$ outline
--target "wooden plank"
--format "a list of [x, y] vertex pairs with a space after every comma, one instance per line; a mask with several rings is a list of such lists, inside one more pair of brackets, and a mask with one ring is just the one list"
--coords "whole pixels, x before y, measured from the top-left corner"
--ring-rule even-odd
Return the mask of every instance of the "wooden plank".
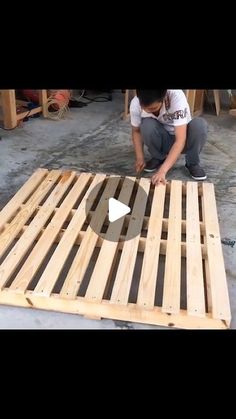
[[58, 298], [58, 295], [53, 294], [48, 298], [36, 295], [31, 291], [27, 291], [26, 294], [11, 293], [4, 289], [0, 294], [0, 303], [10, 305], [19, 306], [64, 312], [90, 316], [108, 318], [131, 322], [137, 322], [147, 324], [151, 324], [172, 327], [191, 329], [226, 329], [230, 326], [225, 321], [213, 319], [209, 314], [204, 318], [187, 315], [185, 310], [181, 310], [177, 315], [174, 314], [170, 315], [161, 312], [160, 307], [155, 307], [151, 310], [146, 310], [142, 309], [135, 304], [130, 303], [125, 306], [120, 307], [119, 305], [103, 300], [102, 303], [88, 302], [82, 297], [78, 297], [75, 299], [66, 299]]
[[[123, 118], [125, 120], [130, 116], [129, 107], [130, 98], [129, 100], [130, 94], [130, 90], [125, 90], [125, 102]], [[136, 94], [136, 90], [131, 90], [133, 98]]]
[[26, 107], [27, 106], [29, 102], [26, 100], [16, 99], [16, 105]]
[[[88, 286], [85, 297], [87, 300], [96, 301], [101, 301], [108, 282], [110, 271], [111, 273], [112, 268], [118, 248], [120, 235], [124, 224], [125, 217], [122, 217], [114, 223], [110, 223], [106, 234], [102, 244], [101, 249]], [[126, 177], [123, 184], [118, 200], [125, 204], [125, 205], [129, 205], [130, 198], [132, 193], [135, 178]]]
[[[144, 237], [140, 237], [138, 247], [138, 251], [140, 252], [144, 252], [145, 250], [146, 242], [146, 238]], [[167, 241], [168, 240], [162, 239], [160, 241], [160, 254], [165, 255], [166, 255]], [[81, 244], [86, 232], [84, 231], [80, 231], [78, 236], [75, 242], [76, 246]], [[101, 247], [105, 238], [106, 234], [102, 233], [100, 233], [100, 235], [96, 243], [96, 247]], [[55, 239], [54, 243], [59, 243], [65, 233], [66, 229], [61, 229], [56, 238]], [[120, 238], [118, 245], [118, 250], [122, 250], [124, 245], [125, 237], [124, 235], [121, 235]], [[182, 257], [186, 257], [186, 242], [181, 242], [181, 255]], [[203, 259], [205, 259], [207, 255], [206, 245], [205, 244], [201, 244], [201, 248]], [[28, 229], [28, 226], [24, 226], [19, 234], [16, 238], [20, 238], [24, 231]], [[36, 237], [36, 242], [41, 237], [45, 230], [44, 227], [41, 231], [41, 236], [40, 233], [37, 239]]]
[[195, 117], [201, 115], [203, 111], [204, 101], [205, 91], [203, 90], [198, 90], [200, 89], [196, 90], [195, 101], [194, 105], [194, 109], [193, 116]]
[[17, 125], [16, 103], [15, 94], [15, 90], [1, 90], [2, 96], [2, 106], [4, 122], [4, 128], [7, 129], [12, 129], [16, 127]]
[[205, 90], [186, 90], [185, 93], [187, 100], [189, 104], [191, 115], [195, 117], [201, 115], [203, 111], [204, 97]]
[[195, 100], [196, 94], [196, 90], [186, 90], [186, 96], [190, 109], [191, 114], [193, 115], [194, 111]]
[[122, 118], [126, 120], [128, 116], [129, 112], [129, 90], [125, 90], [125, 103], [124, 118]]
[[0, 270], [0, 289], [2, 289], [27, 252], [37, 236], [53, 212], [54, 209], [61, 199], [72, 182], [77, 172], [64, 172], [62, 177], [60, 181], [50, 195], [30, 224], [28, 228], [21, 237], [9, 253], [1, 265]]
[[17, 120], [21, 120], [25, 118], [25, 117], [29, 117], [33, 115], [41, 112], [42, 111], [42, 107], [40, 106], [37, 107], [30, 110], [27, 110], [23, 112], [18, 113], [17, 116]]
[[206, 252], [204, 260], [204, 265], [203, 267], [205, 275], [205, 296], [207, 305], [207, 309], [206, 307], [208, 313], [212, 313], [212, 304], [211, 287], [210, 276], [208, 259], [207, 258], [207, 244], [206, 240], [205, 221], [205, 216], [203, 196], [201, 196], [200, 199], [201, 199], [202, 211], [202, 216], [204, 228], [203, 243], [203, 244], [205, 248], [205, 252]]
[[220, 97], [219, 90], [213, 90], [214, 99], [215, 103], [216, 111], [217, 116], [219, 116], [221, 108], [220, 110]]
[[[186, 186], [187, 182], [185, 181], [183, 181], [182, 184], [182, 195], [184, 196], [186, 195], [186, 191], [187, 187]], [[198, 186], [198, 195], [201, 196], [202, 196], [202, 183], [199, 183]], [[170, 183], [169, 181], [166, 185], [166, 193], [169, 194], [171, 189]], [[150, 197], [153, 196], [155, 188], [152, 184], [152, 186], [150, 190], [149, 195]], [[92, 176], [91, 174], [93, 180], [95, 176], [93, 173]], [[119, 186], [117, 190], [120, 191], [120, 190]]]
[[44, 117], [47, 117], [47, 111], [46, 113], [47, 107], [46, 109], [47, 99], [47, 90], [39, 90], [39, 102], [42, 108], [42, 112]]
[[236, 116], [236, 109], [230, 109], [229, 112], [230, 115], [235, 116]]
[[57, 170], [52, 170], [43, 181], [27, 202], [27, 206], [26, 206], [19, 211], [11, 222], [2, 233], [0, 237], [0, 258], [8, 247], [13, 241], [24, 225], [28, 220], [42, 200], [50, 190], [53, 184], [57, 181], [61, 174], [61, 171]]
[[[87, 207], [88, 211], [91, 208], [99, 190], [98, 185], [102, 186], [102, 182], [105, 180], [106, 176], [105, 174], [97, 174], [94, 179], [83, 198], [73, 218], [69, 224], [58, 246], [53, 254], [36, 287], [34, 292], [40, 294], [44, 296], [48, 296], [53, 288], [57, 280], [69, 254], [86, 219], [86, 213], [85, 208], [87, 202]], [[97, 187], [94, 191], [95, 185]]]
[[21, 205], [33, 191], [37, 188], [41, 181], [45, 178], [46, 174], [48, 174], [48, 170], [44, 169], [38, 169], [26, 182], [18, 191], [14, 196], [6, 205], [1, 211], [0, 214], [0, 231], [6, 222], [11, 218]]
[[[145, 216], [144, 215], [143, 220], [142, 230], [148, 230], [149, 222], [149, 216]], [[162, 231], [167, 233], [168, 229], [168, 219], [164, 218], [162, 220]], [[128, 227], [131, 217], [129, 214], [125, 216], [124, 225], [124, 226]], [[186, 220], [182, 220], [181, 223], [181, 227], [182, 233], [186, 233]], [[205, 234], [205, 228], [203, 222], [198, 221], [200, 222], [199, 223], [201, 235]], [[76, 210], [72, 209], [69, 215], [67, 220], [71, 220], [73, 217]], [[90, 222], [94, 211], [89, 211], [88, 216], [88, 223]], [[109, 220], [107, 215], [104, 222], [104, 225], [109, 225]], [[55, 213], [58, 209], [59, 208], [55, 208]], [[40, 209], [40, 206], [38, 206], [38, 209]], [[166, 187], [167, 189], [167, 184]], [[150, 198], [150, 193], [149, 196]]]
[[218, 319], [229, 320], [231, 319], [230, 306], [228, 292], [227, 281], [225, 272], [223, 255], [220, 237], [220, 233], [218, 221], [216, 204], [214, 190], [214, 185], [210, 183], [203, 183], [204, 218], [205, 219], [206, 237], [209, 270], [210, 276], [212, 299], [212, 308], [213, 318]]
[[91, 178], [91, 175], [87, 173], [82, 173], [77, 180], [73, 187], [69, 193], [66, 197], [51, 221], [46, 228], [24, 264], [11, 285], [9, 289], [12, 290], [17, 290], [24, 293], [27, 288], [32, 280], [34, 276], [40, 267], [47, 253], [56, 239], [60, 231], [70, 212], [84, 190], [86, 186]]
[[165, 266], [164, 285], [163, 296], [162, 311], [169, 313], [178, 313], [180, 308], [180, 296], [181, 274], [181, 227], [182, 205], [182, 182], [178, 181], [172, 180], [171, 185], [169, 219], [169, 223], [166, 256]]
[[[61, 295], [67, 298], [75, 298], [78, 292], [94, 250], [99, 236], [98, 236], [89, 225], [85, 234], [79, 249], [77, 253], [74, 258], [73, 262], [69, 271], [66, 278], [61, 291]], [[94, 213], [92, 218], [93, 226], [97, 232], [101, 230], [101, 229], [108, 211], [108, 199], [114, 195], [120, 180], [120, 177], [113, 177], [108, 180], [106, 187], [103, 193], [99, 203]]]
[[166, 188], [165, 186], [155, 187], [155, 189], [150, 217], [147, 236], [143, 262], [138, 293], [137, 304], [146, 308], [153, 308], [154, 306], [156, 283], [159, 261], [159, 257], [163, 219], [164, 208]]
[[187, 256], [187, 306], [188, 314], [200, 316], [205, 316], [204, 280], [200, 237], [199, 215], [198, 198], [198, 187], [196, 182], [187, 182], [187, 197], [186, 220], [186, 234]]
[[150, 186], [150, 180], [141, 177], [139, 184], [146, 193], [144, 196], [142, 189], [141, 191], [139, 187], [136, 197], [133, 208], [131, 220], [128, 229], [126, 236], [127, 240], [124, 244], [119, 265], [116, 276], [110, 301], [119, 304], [127, 304], [129, 296], [130, 288], [132, 280], [133, 272], [135, 266], [140, 236], [140, 234], [133, 238], [129, 239], [132, 235], [133, 231], [141, 231], [146, 206], [147, 198], [149, 192]]

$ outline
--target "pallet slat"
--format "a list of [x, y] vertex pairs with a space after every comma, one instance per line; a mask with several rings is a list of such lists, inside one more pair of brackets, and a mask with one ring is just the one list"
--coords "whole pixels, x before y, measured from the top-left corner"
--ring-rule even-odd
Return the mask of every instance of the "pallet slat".
[[[88, 286], [85, 297], [89, 301], [101, 301], [109, 278], [109, 275], [112, 269], [112, 265], [115, 258], [118, 247], [118, 243], [121, 232], [124, 222], [124, 217], [121, 217], [115, 224], [111, 223], [108, 229], [101, 247], [100, 253]], [[133, 184], [129, 181], [135, 178], [127, 177], [124, 182], [118, 199], [119, 200], [126, 205], [129, 205], [129, 201], [132, 193], [133, 188]], [[112, 237], [112, 241], [110, 240]]]
[[213, 317], [217, 319], [223, 319], [229, 321], [231, 317], [230, 310], [229, 299], [226, 276], [225, 272], [223, 254], [221, 244], [219, 226], [218, 221], [216, 204], [213, 185], [209, 183], [205, 183], [203, 187], [204, 215], [205, 219], [206, 237], [209, 270], [212, 296], [212, 307]]
[[100, 317], [108, 318], [125, 321], [173, 327], [189, 329], [223, 329], [228, 328], [223, 320], [212, 320], [212, 316], [208, 315], [204, 318], [187, 315], [186, 310], [180, 310], [179, 315], [163, 313], [159, 307], [155, 307], [151, 310], [141, 309], [135, 304], [130, 303], [124, 306], [117, 305], [103, 300], [102, 303], [90, 302], [80, 296], [75, 299], [64, 299], [58, 298], [58, 295], [52, 294], [49, 299], [42, 296], [33, 294], [35, 292], [27, 291], [25, 295], [16, 293], [12, 294], [5, 290], [0, 293], [0, 303], [10, 305], [14, 305], [30, 308], [36, 308], [55, 311], [60, 311], [66, 313], [78, 314], [83, 315], [87, 313], [95, 318]]
[[140, 181], [140, 185], [146, 193], [146, 198], [140, 189], [138, 190], [134, 204], [128, 229], [127, 234], [127, 240], [124, 244], [121, 257], [119, 264], [118, 270], [116, 276], [110, 301], [115, 302], [119, 304], [127, 304], [129, 295], [133, 272], [136, 260], [137, 253], [140, 234], [132, 239], [128, 239], [132, 236], [134, 229], [138, 231], [141, 230], [144, 215], [147, 201], [147, 197], [149, 192], [150, 186], [150, 181], [146, 179], [142, 178]]
[[147, 308], [153, 308], [154, 304], [156, 285], [156, 281], [158, 269], [159, 257], [161, 240], [162, 224], [163, 217], [164, 211], [164, 207], [166, 187], [165, 186], [161, 186], [155, 189], [152, 205], [152, 208], [149, 221], [148, 231], [145, 249], [139, 287], [137, 303], [138, 305], [143, 306]]
[[200, 238], [199, 216], [198, 195], [197, 184], [194, 182], [188, 182], [187, 187], [187, 212], [186, 231], [187, 253], [187, 309], [189, 314], [192, 315], [205, 316], [205, 311], [204, 282], [203, 273], [202, 256]]
[[[205, 291], [206, 297], [206, 302], [207, 312], [212, 312], [212, 304], [211, 287], [210, 276], [208, 259], [207, 258], [207, 250], [206, 250], [206, 254], [204, 260], [204, 264], [203, 269], [205, 276], [205, 283], [206, 293]], [[203, 222], [204, 224], [205, 222], [204, 207], [204, 203], [203, 196], [201, 196], [201, 198], [202, 214]], [[203, 238], [204, 248], [207, 249], [207, 245], [206, 236], [204, 233]], [[205, 228], [205, 224], [204, 225]]]
[[166, 256], [165, 269], [165, 278], [163, 296], [162, 311], [165, 312], [178, 314], [180, 307], [180, 296], [181, 274], [181, 227], [182, 209], [181, 205], [182, 193], [182, 182], [178, 181], [172, 181], [171, 184], [170, 203], [168, 232]]
[[[230, 326], [231, 315], [213, 184], [204, 183], [172, 181], [165, 186], [154, 187], [148, 179], [141, 178], [139, 182], [146, 194], [141, 193], [134, 178], [109, 177], [103, 174], [80, 173], [38, 169], [22, 187], [0, 213], [0, 303], [80, 314], [92, 318], [107, 318], [173, 327], [194, 328], [226, 328]], [[113, 223], [108, 222], [108, 199], [113, 196], [131, 208], [131, 213]], [[134, 228], [137, 234], [133, 237]]]

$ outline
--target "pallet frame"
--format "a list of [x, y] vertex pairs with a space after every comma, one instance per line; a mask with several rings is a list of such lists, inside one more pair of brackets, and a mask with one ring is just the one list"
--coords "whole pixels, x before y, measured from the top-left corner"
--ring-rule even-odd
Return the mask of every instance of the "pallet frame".
[[[102, 199], [98, 201], [96, 210], [92, 209], [95, 198], [87, 199], [96, 184], [104, 183], [103, 198], [107, 198], [115, 194], [114, 183], [104, 174], [65, 172], [54, 170], [38, 169], [22, 187], [0, 213], [0, 303], [4, 304], [81, 314], [93, 318], [105, 318], [182, 328], [229, 328], [231, 317], [228, 293], [213, 184], [207, 183], [172, 181], [166, 187], [162, 186], [155, 188], [150, 185], [149, 179], [142, 178], [138, 181], [133, 178], [128, 178], [140, 183], [150, 198], [151, 205], [148, 214], [146, 204], [136, 192], [131, 215], [122, 218], [117, 227], [108, 223], [107, 210]], [[131, 303], [129, 298], [138, 251], [144, 256], [140, 273], [136, 301]], [[159, 255], [165, 255], [165, 266], [162, 301], [161, 305], [156, 304]], [[116, 176], [120, 201], [128, 204], [133, 193], [125, 178]], [[186, 308], [181, 307], [181, 259], [186, 260]], [[95, 249], [99, 250], [99, 255], [92, 269], [84, 296], [79, 295], [79, 291], [85, 277]], [[142, 228], [141, 234], [130, 240], [123, 242], [122, 229], [127, 226], [127, 235], [137, 222]], [[55, 287], [68, 259], [71, 249], [76, 246], [76, 254], [69, 266], [59, 290]], [[106, 225], [107, 230], [99, 236], [90, 228], [90, 221], [92, 216], [100, 230]], [[113, 272], [115, 272], [115, 278], [110, 295], [105, 297]], [[43, 270], [34, 286], [30, 289], [35, 276], [45, 262]], [[47, 261], [48, 251], [56, 242], [58, 245]], [[107, 240], [111, 233], [119, 238], [114, 243]], [[85, 212], [85, 204], [88, 200], [90, 207], [89, 216]], [[168, 217], [164, 217], [165, 207], [169, 198]], [[115, 271], [114, 265], [120, 250], [120, 261]], [[81, 198], [78, 208], [74, 205]]]

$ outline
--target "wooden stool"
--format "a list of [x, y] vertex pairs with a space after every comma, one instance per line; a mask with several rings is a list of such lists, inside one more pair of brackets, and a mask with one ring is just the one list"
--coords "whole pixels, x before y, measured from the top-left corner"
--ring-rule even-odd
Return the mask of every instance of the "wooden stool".
[[214, 99], [216, 110], [216, 115], [219, 116], [220, 112], [221, 108], [220, 110], [220, 99], [219, 90], [213, 90]]
[[203, 113], [204, 95], [205, 91], [203, 90], [185, 90], [185, 94], [188, 102], [189, 103], [190, 111], [192, 116], [198, 116]]
[[[198, 116], [203, 113], [204, 98], [205, 90], [186, 90], [185, 92], [190, 108], [191, 112], [193, 116]], [[216, 111], [216, 115], [219, 116], [221, 108], [220, 107], [220, 97], [219, 90], [213, 90], [213, 93]]]
[[3, 124], [5, 129], [12, 129], [16, 127], [18, 121], [24, 119], [27, 115], [27, 117], [35, 114], [41, 112], [43, 113], [43, 116], [46, 116], [45, 105], [47, 101], [47, 90], [39, 90], [39, 100], [40, 106], [37, 107], [30, 110], [26, 110], [25, 112], [17, 113], [16, 102], [23, 104], [28, 104], [24, 101], [16, 101], [15, 90], [1, 90], [1, 103], [3, 114]]

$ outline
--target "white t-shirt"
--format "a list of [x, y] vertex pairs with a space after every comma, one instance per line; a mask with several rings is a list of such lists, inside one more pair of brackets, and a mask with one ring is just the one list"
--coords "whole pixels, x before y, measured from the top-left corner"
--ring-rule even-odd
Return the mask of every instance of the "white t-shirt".
[[158, 117], [151, 113], [148, 113], [141, 109], [140, 103], [138, 97], [136, 96], [131, 100], [130, 107], [131, 125], [135, 127], [139, 127], [141, 123], [142, 118], [150, 117], [158, 120], [170, 134], [174, 134], [174, 127], [183, 125], [187, 124], [192, 120], [189, 105], [183, 90], [167, 90], [167, 94], [160, 111]]

